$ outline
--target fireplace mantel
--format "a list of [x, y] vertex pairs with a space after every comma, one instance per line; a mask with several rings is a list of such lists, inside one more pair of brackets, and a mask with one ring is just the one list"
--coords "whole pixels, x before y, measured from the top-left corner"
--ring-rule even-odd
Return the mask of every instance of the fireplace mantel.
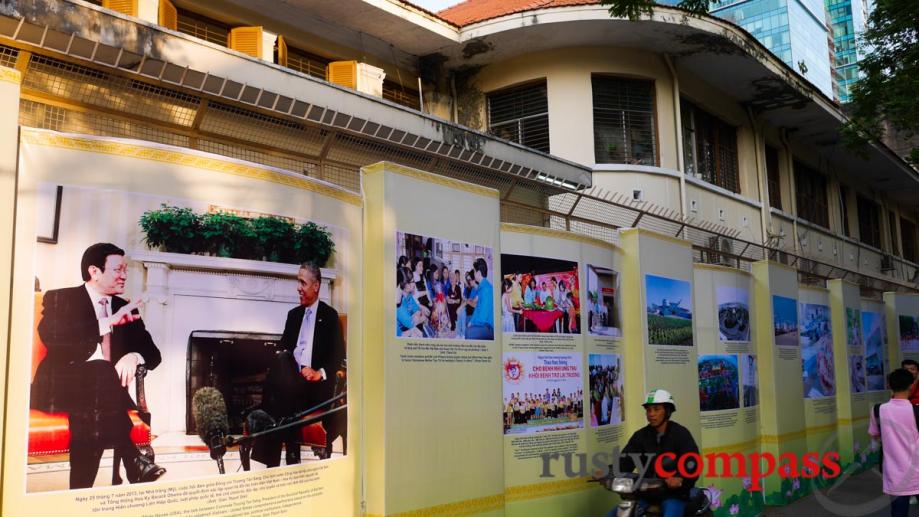
[[[175, 269], [248, 273], [288, 278], [296, 278], [299, 266], [295, 264], [290, 264], [211, 256], [185, 254], [143, 250], [135, 250], [131, 255], [131, 259], [145, 264], [163, 264]], [[328, 279], [333, 283], [335, 278], [335, 270], [331, 269], [321, 268], [323, 280]]]

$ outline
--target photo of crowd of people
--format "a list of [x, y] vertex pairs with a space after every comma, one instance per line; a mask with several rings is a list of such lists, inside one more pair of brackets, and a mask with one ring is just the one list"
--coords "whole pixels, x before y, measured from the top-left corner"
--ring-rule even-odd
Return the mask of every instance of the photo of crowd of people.
[[901, 351], [908, 352], [919, 352], [919, 317], [900, 314], [899, 319], [900, 347]]
[[832, 335], [829, 307], [825, 305], [800, 303], [799, 330], [801, 348], [802, 366], [805, 398], [821, 398], [835, 395], [835, 380]]
[[590, 416], [591, 427], [595, 427], [612, 424], [621, 424], [624, 420], [623, 391], [624, 384], [623, 380], [621, 355], [615, 354], [590, 354], [588, 362], [589, 366]]
[[572, 261], [508, 254], [501, 254], [501, 265], [503, 274], [501, 303], [502, 311], [502, 332], [518, 332], [568, 334], [580, 334], [580, 290], [577, 263]]
[[528, 434], [541, 432], [583, 428], [583, 397], [581, 359], [578, 354], [549, 354], [530, 352], [503, 355], [503, 410], [504, 434]]
[[847, 345], [851, 347], [861, 346], [863, 342], [861, 316], [861, 310], [846, 307], [847, 337]]
[[776, 346], [799, 346], [798, 337], [798, 326], [797, 303], [795, 299], [774, 295], [772, 298], [773, 312], [774, 334]]
[[716, 290], [716, 301], [718, 308], [719, 335], [722, 342], [749, 342], [751, 329], [750, 324], [749, 291], [744, 288], [729, 286], [718, 286]]
[[700, 355], [698, 360], [700, 411], [711, 411], [729, 409], [737, 409], [739, 405], [739, 374], [737, 356], [733, 355]]
[[756, 354], [741, 354], [743, 395], [743, 407], [751, 407], [758, 404], [758, 391]]
[[885, 389], [884, 364], [884, 353], [886, 342], [885, 320], [883, 313], [867, 312], [861, 312], [863, 332], [865, 344], [865, 363], [867, 391], [881, 391]]
[[494, 289], [492, 284], [493, 258], [491, 248], [437, 238], [397, 232], [396, 239], [397, 268], [396, 273], [396, 336], [404, 337], [437, 339], [494, 340]]
[[621, 337], [621, 315], [619, 281], [619, 273], [611, 269], [593, 265], [587, 265], [586, 274], [588, 304], [587, 308], [588, 314], [588, 331], [590, 335]]
[[686, 281], [651, 275], [646, 275], [647, 316], [649, 344], [656, 345], [670, 345], [693, 346], [692, 307], [692, 299], [691, 284]]

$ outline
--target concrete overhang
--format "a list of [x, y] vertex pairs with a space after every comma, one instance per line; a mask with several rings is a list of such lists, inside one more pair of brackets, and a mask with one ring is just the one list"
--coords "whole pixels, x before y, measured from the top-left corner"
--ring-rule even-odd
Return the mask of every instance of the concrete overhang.
[[819, 162], [843, 181], [875, 190], [901, 203], [914, 206], [919, 198], [919, 174], [883, 144], [865, 146], [861, 153], [850, 151], [841, 145], [840, 128], [846, 118], [839, 106], [825, 96], [802, 76], [772, 54], [746, 31], [726, 21], [709, 16], [693, 17], [676, 8], [656, 6], [653, 16], [636, 22], [611, 18], [606, 8], [599, 5], [579, 5], [530, 10], [486, 20], [463, 27], [460, 31], [461, 44], [444, 46], [436, 51], [443, 56], [447, 68], [493, 64], [512, 58], [546, 50], [599, 46], [629, 48], [670, 56], [679, 71], [685, 71], [701, 79], [733, 101], [751, 109], [753, 113], [772, 126], [785, 129], [790, 140], [819, 154]]
[[417, 67], [417, 57], [459, 42], [459, 28], [429, 12], [405, 2], [393, 0], [174, 0], [175, 4], [215, 19], [233, 24], [236, 20], [243, 19], [252, 24], [262, 24], [290, 37], [301, 31], [378, 58], [414, 72]]
[[0, 5], [0, 38], [65, 56], [76, 61], [103, 67], [147, 81], [158, 81], [170, 86], [249, 106], [255, 109], [412, 151], [535, 182], [551, 189], [571, 190], [591, 186], [591, 172], [589, 168], [472, 130], [394, 103], [339, 86], [176, 32], [85, 3], [62, 0], [9, 0]]

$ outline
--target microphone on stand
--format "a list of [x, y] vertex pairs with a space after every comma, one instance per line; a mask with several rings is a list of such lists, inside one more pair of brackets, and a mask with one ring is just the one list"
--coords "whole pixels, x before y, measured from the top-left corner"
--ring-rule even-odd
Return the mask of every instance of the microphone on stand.
[[212, 387], [203, 387], [194, 393], [192, 411], [197, 431], [199, 436], [209, 449], [211, 458], [217, 462], [220, 475], [225, 473], [223, 458], [226, 452], [226, 443], [229, 430], [226, 405], [221, 392]]
[[276, 426], [276, 423], [273, 417], [263, 410], [258, 409], [251, 412], [247, 417], [247, 427], [250, 434], [260, 433], [261, 432], [267, 430]]

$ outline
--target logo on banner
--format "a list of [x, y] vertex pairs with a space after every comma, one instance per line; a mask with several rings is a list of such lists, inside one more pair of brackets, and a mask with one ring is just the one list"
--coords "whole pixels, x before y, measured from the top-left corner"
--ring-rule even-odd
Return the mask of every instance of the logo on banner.
[[509, 358], [504, 364], [504, 372], [505, 380], [512, 383], [518, 383], [522, 380], [524, 369], [524, 365], [518, 360], [514, 358]]

